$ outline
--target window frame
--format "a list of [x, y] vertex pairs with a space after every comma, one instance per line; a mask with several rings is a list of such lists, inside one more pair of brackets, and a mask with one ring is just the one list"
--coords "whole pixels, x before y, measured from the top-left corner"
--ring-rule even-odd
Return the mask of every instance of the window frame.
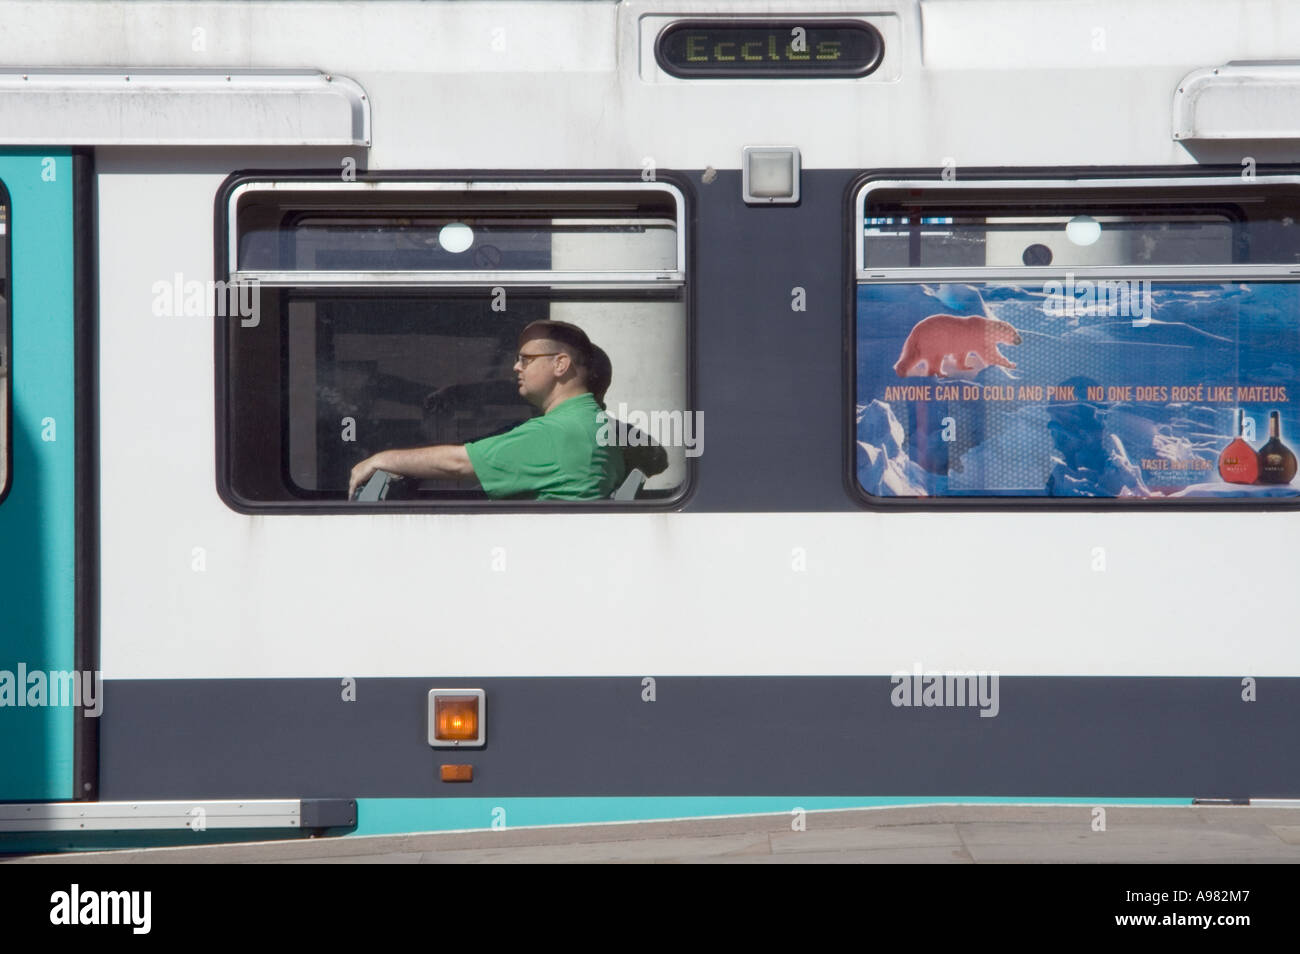
[[[525, 170], [430, 173], [426, 171], [357, 172], [355, 182], [342, 182], [337, 172], [253, 170], [232, 173], [218, 188], [214, 204], [214, 277], [232, 283], [254, 279], [266, 287], [316, 289], [327, 294], [365, 289], [425, 288], [432, 292], [499, 286], [531, 291], [611, 293], [626, 290], [633, 298], [669, 288], [678, 288], [683, 312], [686, 351], [683, 366], [686, 384], [686, 413], [697, 407], [694, 265], [694, 191], [687, 177], [660, 169], [654, 181], [642, 181], [639, 172], [581, 171], [532, 172]], [[283, 192], [323, 191], [468, 191], [571, 192], [576, 195], [598, 192], [656, 191], [672, 195], [676, 210], [676, 269], [639, 272], [571, 272], [534, 270], [387, 272], [236, 271], [238, 234], [237, 200], [255, 188]], [[477, 499], [433, 502], [426, 499], [390, 500], [375, 502], [304, 500], [259, 501], [244, 498], [234, 490], [230, 446], [233, 439], [228, 318], [214, 318], [216, 489], [225, 505], [242, 514], [433, 514], [537, 512], [661, 512], [681, 509], [697, 488], [698, 458], [686, 457], [684, 482], [668, 497], [645, 500], [534, 501]]]
[[1215, 511], [1256, 510], [1283, 511], [1300, 510], [1300, 495], [1289, 498], [1248, 497], [1156, 498], [977, 495], [914, 497], [892, 497], [869, 494], [859, 483], [856, 409], [858, 397], [857, 290], [864, 284], [913, 284], [946, 282], [1005, 284], [1064, 279], [1068, 271], [1077, 280], [1098, 278], [1193, 282], [1300, 282], [1300, 264], [1195, 266], [1071, 266], [864, 268], [866, 211], [868, 194], [886, 189], [912, 188], [930, 191], [1007, 189], [1028, 192], [1074, 188], [1102, 192], [1119, 188], [1235, 188], [1265, 185], [1288, 185], [1300, 192], [1300, 165], [1259, 166], [1251, 180], [1243, 179], [1239, 166], [1144, 167], [976, 168], [961, 171], [959, 180], [947, 180], [935, 169], [878, 170], [861, 172], [845, 188], [845, 227], [853, 231], [844, 248], [845, 278], [843, 379], [843, 477], [847, 493], [862, 508], [883, 511], [1127, 511], [1138, 510]]

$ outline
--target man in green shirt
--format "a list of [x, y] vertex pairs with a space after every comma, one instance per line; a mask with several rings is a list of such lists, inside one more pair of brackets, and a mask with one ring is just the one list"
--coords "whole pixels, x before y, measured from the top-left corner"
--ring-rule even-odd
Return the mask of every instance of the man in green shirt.
[[531, 500], [588, 500], [609, 497], [624, 475], [624, 463], [618, 446], [601, 446], [596, 437], [605, 415], [587, 385], [594, 348], [583, 330], [567, 322], [539, 321], [528, 325], [521, 334], [515, 369], [520, 395], [542, 411], [542, 416], [531, 419], [508, 432], [461, 445], [442, 445], [380, 452], [355, 465], [350, 474], [349, 497], [378, 470], [420, 479], [476, 477], [489, 497]]

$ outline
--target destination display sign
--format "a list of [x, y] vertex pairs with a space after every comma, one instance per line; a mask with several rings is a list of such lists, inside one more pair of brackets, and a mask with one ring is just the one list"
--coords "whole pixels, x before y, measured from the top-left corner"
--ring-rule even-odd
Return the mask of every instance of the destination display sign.
[[662, 69], [680, 78], [814, 78], [865, 76], [879, 67], [885, 47], [880, 33], [869, 24], [853, 21], [792, 20], [745, 22], [688, 21], [671, 24], [660, 33], [656, 45], [656, 57]]

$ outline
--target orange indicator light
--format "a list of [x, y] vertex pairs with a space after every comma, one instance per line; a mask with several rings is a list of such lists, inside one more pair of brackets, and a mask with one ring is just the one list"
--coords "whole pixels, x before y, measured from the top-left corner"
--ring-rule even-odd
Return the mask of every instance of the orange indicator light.
[[428, 691], [427, 728], [429, 745], [436, 748], [483, 747], [486, 743], [486, 694], [482, 689], [452, 688], [435, 688]]
[[435, 738], [439, 740], [452, 741], [476, 741], [479, 733], [479, 697], [475, 695], [456, 696], [452, 695], [440, 695], [435, 698]]

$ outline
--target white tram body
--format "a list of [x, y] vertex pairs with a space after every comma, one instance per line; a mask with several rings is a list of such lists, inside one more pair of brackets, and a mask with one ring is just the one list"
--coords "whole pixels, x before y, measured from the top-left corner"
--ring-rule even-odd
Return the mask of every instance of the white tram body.
[[[959, 190], [979, 180], [1031, 191], [1091, 179], [1095, 196], [1128, 183], [1154, 195], [1198, 181], [1290, 190], [1300, 146], [1300, 8], [1286, 2], [926, 0], [846, 2], [0, 2], [0, 137], [6, 150], [72, 149], [92, 162], [97, 386], [94, 393], [96, 558], [94, 612], [83, 621], [106, 686], [95, 757], [78, 755], [77, 792], [36, 784], [7, 798], [195, 799], [341, 796], [382, 801], [459, 797], [693, 796], [1170, 797], [1296, 793], [1300, 767], [1277, 746], [1300, 708], [1296, 511], [1272, 497], [1257, 506], [1006, 506], [1011, 500], [880, 507], [855, 485], [854, 299], [862, 280], [863, 184]], [[549, 238], [550, 269], [616, 270], [650, 260], [682, 289], [674, 300], [556, 294], [544, 315], [580, 323], [615, 359], [609, 404], [700, 413], [699, 456], [672, 449], [669, 470], [645, 486], [661, 496], [613, 507], [447, 506], [427, 501], [261, 503], [230, 488], [231, 426], [254, 427], [256, 402], [231, 417], [223, 403], [260, 386], [253, 372], [227, 376], [233, 319], [185, 313], [192, 282], [225, 282], [242, 266], [241, 195], [294, 213], [365, 206], [373, 195], [542, 191], [580, 210], [603, 189], [655, 198], [664, 234], [557, 234]], [[864, 76], [673, 76], [655, 54], [663, 30], [681, 23], [868, 23], [884, 44], [879, 64]], [[425, 745], [424, 693], [434, 687], [486, 689], [487, 747], [454, 753], [477, 771], [467, 787], [437, 782], [442, 752]], [[998, 718], [900, 709], [890, 675], [937, 670], [1000, 675]], [[797, 149], [798, 204], [747, 203], [742, 193], [746, 147]], [[367, 286], [370, 297], [440, 295], [439, 277]], [[1247, 677], [1273, 688], [1251, 706], [1241, 698]], [[1010, 234], [1006, 261], [1015, 266], [1028, 231]], [[487, 268], [479, 291], [517, 287]], [[397, 354], [365, 359], [400, 378]], [[1282, 266], [1266, 262], [1255, 279], [1284, 281]], [[287, 297], [262, 300], [292, 316]]]

